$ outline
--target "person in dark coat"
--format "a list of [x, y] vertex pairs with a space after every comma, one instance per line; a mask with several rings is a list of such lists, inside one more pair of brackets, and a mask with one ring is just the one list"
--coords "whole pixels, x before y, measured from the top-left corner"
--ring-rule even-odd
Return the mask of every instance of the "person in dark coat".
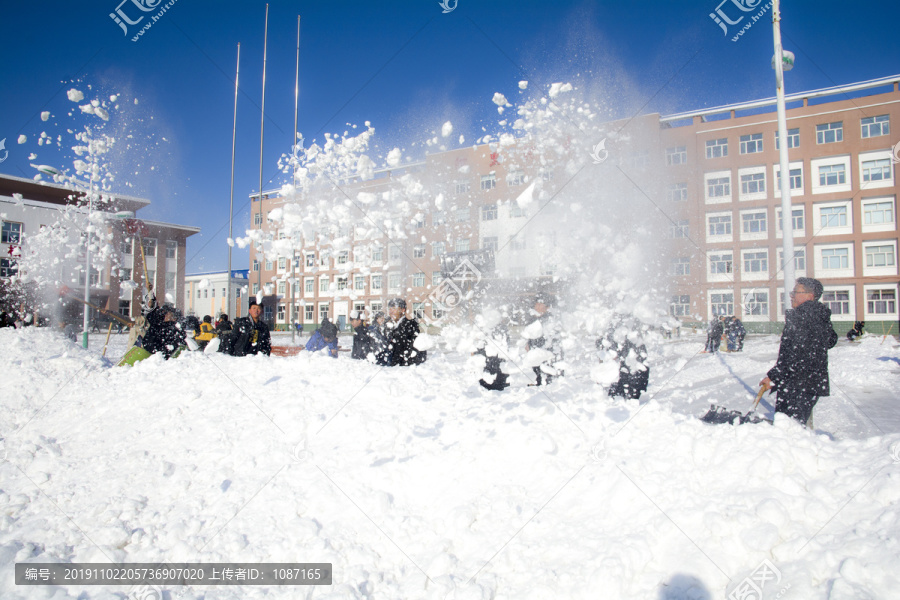
[[12, 327], [14, 330], [16, 327], [14, 320], [8, 313], [2, 312], [0, 315], [0, 328], [7, 327]]
[[609, 387], [608, 392], [609, 397], [623, 397], [629, 399], [639, 399], [642, 393], [647, 390], [649, 382], [648, 352], [639, 332], [639, 323], [630, 323], [624, 319], [620, 318], [615, 320], [604, 338], [597, 340], [596, 344], [598, 349], [605, 350], [607, 359], [616, 360], [619, 365], [619, 379]]
[[353, 345], [350, 358], [360, 360], [367, 360], [368, 356], [373, 353], [373, 340], [371, 336], [369, 328], [364, 323], [364, 315], [362, 311], [353, 311], [350, 315], [350, 324], [353, 331]]
[[222, 313], [215, 327], [217, 336], [221, 336], [224, 334], [232, 331], [233, 327], [227, 315], [227, 314]]
[[339, 348], [338, 343], [338, 333], [337, 326], [331, 322], [326, 317], [308, 341], [305, 347], [306, 351], [315, 352], [328, 348], [328, 354], [334, 358], [338, 357]]
[[724, 329], [722, 322], [718, 316], [714, 316], [710, 321], [707, 329], [708, 335], [705, 352], [710, 353], [716, 353], [718, 350], [721, 343], [721, 339]]
[[786, 318], [777, 360], [775, 365], [760, 383], [765, 389], [772, 389], [777, 393], [776, 411], [785, 414], [806, 425], [819, 398], [830, 394], [827, 351], [837, 343], [838, 337], [831, 323], [831, 309], [818, 301], [823, 292], [823, 285], [816, 279], [802, 277], [797, 279], [794, 289], [791, 293], [791, 309], [786, 312]]
[[388, 349], [388, 344], [386, 332], [385, 317], [383, 313], [379, 311], [374, 313], [371, 326], [370, 324], [368, 331], [376, 364], [383, 366], [390, 366], [390, 353]]
[[863, 330], [865, 326], [865, 322], [861, 321], [854, 322], [854, 327], [850, 329], [846, 335], [847, 339], [852, 342], [863, 335]]
[[166, 361], [180, 348], [185, 345], [185, 333], [179, 324], [176, 310], [171, 304], [165, 304], [152, 309], [146, 316], [148, 326], [147, 331], [142, 340], [142, 348], [151, 354], [162, 353]]
[[405, 300], [401, 298], [390, 299], [388, 306], [390, 319], [386, 323], [387, 351], [390, 357], [390, 366], [407, 366], [419, 364], [425, 361], [425, 353], [416, 349], [414, 345], [419, 332], [418, 324], [405, 316], [407, 305]]
[[251, 300], [247, 316], [235, 320], [233, 331], [221, 342], [220, 351], [236, 356], [243, 356], [262, 353], [268, 356], [271, 352], [271, 339], [268, 325], [260, 318], [261, 308], [257, 303]]
[[554, 376], [563, 375], [551, 364], [563, 360], [558, 321], [551, 311], [552, 298], [542, 293], [535, 296], [530, 313], [531, 319], [525, 330], [534, 329], [536, 322], [540, 321], [540, 336], [529, 338], [525, 345], [526, 352], [536, 348], [547, 350], [553, 354], [552, 358], [542, 362], [540, 366], [534, 366], [533, 371], [536, 376], [536, 382], [529, 386], [540, 386], [544, 383], [549, 384]]
[[746, 335], [746, 330], [741, 321], [734, 316], [729, 316], [724, 319], [723, 327], [726, 338], [727, 350], [731, 352], [741, 351], [743, 346], [743, 341]]

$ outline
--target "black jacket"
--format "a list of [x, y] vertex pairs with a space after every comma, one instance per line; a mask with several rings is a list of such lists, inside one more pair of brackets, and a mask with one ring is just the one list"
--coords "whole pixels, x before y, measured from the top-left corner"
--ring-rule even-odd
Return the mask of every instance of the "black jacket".
[[254, 322], [249, 316], [236, 319], [234, 323], [234, 328], [231, 334], [230, 347], [223, 351], [235, 356], [245, 356], [249, 354], [254, 354], [262, 353], [268, 356], [271, 352], [271, 341], [269, 328], [265, 322], [260, 319]]
[[147, 315], [148, 329], [142, 340], [142, 348], [151, 353], [162, 353], [167, 360], [179, 348], [185, 344], [185, 333], [175, 321], [165, 321], [165, 311], [158, 307], [150, 311]]
[[351, 358], [355, 359], [366, 360], [369, 354], [373, 352], [373, 340], [369, 332], [369, 328], [362, 324], [354, 330], [353, 346], [351, 354]]
[[416, 322], [403, 316], [397, 323], [388, 323], [387, 332], [389, 336], [387, 348], [391, 356], [390, 366], [408, 366], [422, 363], [425, 359], [425, 353], [414, 349], [414, 342], [419, 333], [419, 328]]
[[802, 396], [826, 396], [830, 395], [828, 368], [827, 351], [837, 343], [838, 337], [830, 322], [831, 312], [828, 307], [817, 301], [807, 301], [795, 309], [787, 309], [785, 328], [783, 332], [776, 365], [767, 373], [780, 397]]

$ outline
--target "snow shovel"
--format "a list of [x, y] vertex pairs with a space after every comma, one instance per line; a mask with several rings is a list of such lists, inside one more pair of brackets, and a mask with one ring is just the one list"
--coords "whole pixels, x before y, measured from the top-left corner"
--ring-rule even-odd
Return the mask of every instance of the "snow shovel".
[[751, 410], [744, 414], [736, 410], [731, 410], [721, 406], [712, 405], [707, 413], [700, 418], [701, 421], [711, 424], [739, 424], [750, 423], [771, 422], [766, 419], [759, 416], [754, 413], [763, 395], [768, 388], [761, 386], [757, 394]]

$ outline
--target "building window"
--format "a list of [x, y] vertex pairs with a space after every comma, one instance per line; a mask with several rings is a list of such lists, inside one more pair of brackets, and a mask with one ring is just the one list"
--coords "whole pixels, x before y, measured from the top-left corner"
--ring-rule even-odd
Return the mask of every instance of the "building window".
[[[789, 185], [791, 190], [800, 189], [802, 188], [802, 168], [789, 169]], [[778, 190], [780, 193], [781, 185], [781, 175], [780, 170], [777, 173], [777, 182]]]
[[320, 303], [319, 306], [319, 323], [324, 322], [328, 318], [329, 304], [327, 303]]
[[365, 277], [360, 275], [356, 275], [358, 276], [354, 276], [354, 289], [358, 291], [365, 291]]
[[426, 248], [425, 244], [416, 244], [413, 249], [413, 258], [425, 258]]
[[166, 240], [166, 259], [172, 259], [176, 258], [177, 246], [177, 242], [172, 240]]
[[510, 172], [507, 176], [507, 182], [509, 186], [522, 186], [525, 182], [525, 176], [523, 170], [515, 170]]
[[467, 180], [455, 180], [455, 188], [456, 194], [467, 194], [470, 190], [470, 182]]
[[674, 276], [681, 276], [690, 275], [690, 258], [686, 257], [679, 257], [671, 260], [671, 274]]
[[305, 267], [310, 268], [314, 268], [316, 265], [316, 252], [310, 252], [305, 254]]
[[745, 316], [768, 316], [768, 291], [752, 291], [744, 296], [744, 302], [743, 306]]
[[482, 239], [481, 248], [484, 250], [488, 250], [496, 252], [498, 249], [498, 236], [487, 236]]
[[122, 254], [127, 255], [132, 255], [132, 243], [133, 243], [131, 238], [127, 238], [120, 241], [120, 250]]
[[825, 291], [822, 296], [821, 302], [831, 309], [832, 315], [845, 315], [850, 313], [850, 291], [839, 290], [837, 291]]
[[824, 207], [820, 208], [821, 228], [838, 227], [846, 227], [848, 223], [848, 211], [846, 206], [837, 206], [835, 207]]
[[259, 270], [259, 263], [257, 259], [254, 259], [252, 265], [252, 269], [254, 272], [258, 272]]
[[[799, 147], [800, 143], [799, 128], [787, 129], [788, 149]], [[775, 144], [776, 150], [780, 150], [780, 143], [779, 134], [777, 130], [775, 133]]]
[[126, 317], [130, 317], [130, 308], [131, 302], [126, 300], [120, 300], [119, 303], [118, 313], [122, 316]]
[[304, 308], [304, 321], [307, 323], [312, 323], [314, 320], [314, 305], [308, 303]]
[[442, 273], [441, 271], [432, 271], [432, 286], [436, 287], [440, 285], [443, 280]]
[[767, 233], [767, 212], [763, 210], [755, 212], [742, 214], [742, 231], [744, 234], [763, 233]]
[[433, 257], [439, 257], [445, 253], [445, 246], [444, 242], [432, 242], [432, 253]]
[[371, 288], [372, 292], [380, 292], [383, 287], [383, 275], [371, 275]]
[[279, 303], [277, 307], [277, 313], [276, 319], [279, 321], [285, 321], [285, 305], [281, 303]]
[[835, 165], [824, 165], [819, 167], [819, 186], [826, 186], [842, 185], [846, 183], [846, 170], [845, 165], [841, 164]]
[[879, 115], [879, 116], [863, 118], [861, 120], [862, 138], [866, 138], [889, 135], [890, 131], [889, 122], [889, 115]]
[[[279, 281], [277, 284], [277, 293], [282, 296], [285, 295], [286, 291], [286, 283], [283, 281]], [[214, 294], [214, 289], [213, 291], [213, 296]]]
[[519, 205], [517, 201], [511, 201], [509, 206], [510, 214], [510, 218], [520, 218], [526, 216], [525, 210]]
[[278, 270], [282, 270], [286, 269], [286, 258], [284, 257], [279, 257], [278, 260]]
[[345, 250], [346, 251], [341, 251], [338, 255], [337, 260], [337, 264], [341, 265], [347, 263], [349, 258], [349, 252]]
[[674, 166], [684, 164], [687, 162], [686, 146], [674, 147], [666, 148], [666, 162], [667, 166]]
[[396, 273], [390, 273], [388, 276], [388, 284], [389, 290], [399, 290], [401, 286], [400, 274]]
[[760, 251], [743, 252], [744, 273], [768, 273], [768, 253], [765, 249]]
[[734, 300], [733, 293], [729, 292], [714, 292], [710, 294], [711, 309], [714, 316], [725, 315], [734, 315]]
[[894, 224], [894, 216], [893, 201], [880, 201], [863, 203], [863, 219], [864, 225], [873, 225]]
[[892, 289], [866, 289], [867, 299], [867, 314], [892, 314], [896, 313], [896, 290]]
[[896, 265], [895, 258], [895, 249], [893, 245], [865, 245], [864, 247], [866, 258], [866, 267], [892, 267]]
[[262, 217], [261, 213], [257, 212], [258, 213], [254, 213], [254, 227], [259, 228], [261, 224]]
[[383, 247], [379, 246], [372, 249], [372, 261], [377, 264], [383, 262]]
[[492, 173], [490, 174], [481, 176], [480, 183], [480, 188], [482, 191], [493, 190], [496, 186], [496, 175]]
[[730, 196], [730, 177], [724, 177], [720, 178], [711, 178], [707, 180], [707, 194], [709, 198], [717, 198]]
[[412, 287], [425, 287], [425, 275], [423, 272], [419, 272], [412, 275]]
[[689, 238], [689, 220], [680, 220], [673, 223], [670, 227], [670, 238]]
[[[803, 207], [795, 208], [792, 207], [792, 229], [795, 231], [803, 231], [805, 228], [805, 212]], [[780, 208], [776, 209], [777, 217], [777, 231], [779, 232], [783, 230], [782, 212]]]
[[727, 138], [719, 138], [721, 139], [710, 140], [706, 141], [706, 159], [726, 157], [728, 156], [728, 143]]
[[765, 194], [766, 190], [765, 181], [765, 173], [753, 173], [751, 174], [741, 175], [741, 195], [760, 194]]
[[455, 214], [455, 222], [459, 223], [468, 221], [470, 218], [470, 210], [468, 207], [456, 209]]
[[[795, 248], [794, 253], [794, 267], [796, 273], [806, 272], [806, 264], [805, 257], [806, 249], [802, 247], [800, 248]], [[779, 248], [778, 251], [778, 260], [779, 270], [783, 269], [784, 262], [783, 257], [783, 250]]]
[[435, 211], [432, 216], [432, 222], [434, 226], [443, 225], [446, 221], [446, 215], [445, 211]]
[[336, 276], [336, 289], [339, 291], [343, 291], [347, 289], [348, 280], [348, 276]]
[[0, 258], [0, 277], [5, 278], [11, 277], [16, 275], [18, 271], [17, 266], [17, 261], [10, 259], [4, 258]]
[[670, 314], [676, 317], [689, 316], [690, 312], [690, 295], [677, 295], [671, 297], [670, 308]]
[[846, 248], [822, 248], [822, 268], [825, 270], [832, 270], [849, 269], [849, 250]]
[[527, 241], [524, 235], [520, 235], [516, 235], [510, 236], [508, 244], [510, 248], [510, 250], [515, 251], [525, 250], [527, 247]]
[[816, 132], [817, 144], [841, 142], [843, 140], [842, 121], [816, 125]]
[[252, 294], [254, 295], [258, 294], [259, 290], [259, 284], [255, 283], [253, 284], [252, 285]]
[[425, 319], [425, 310], [423, 302], [414, 302], [412, 305], [413, 318], [418, 319]]
[[305, 295], [312, 295], [314, 292], [314, 278], [309, 277], [304, 279], [304, 291]]
[[400, 246], [392, 243], [389, 247], [389, 261], [394, 262], [400, 260], [401, 251]]
[[378, 312], [382, 312], [383, 310], [382, 302], [380, 301], [372, 301], [371, 304], [371, 310], [373, 313]]
[[143, 238], [143, 245], [144, 253], [145, 257], [151, 257], [156, 256], [157, 240], [152, 238]]
[[740, 136], [740, 154], [758, 153], [763, 151], [763, 133], [757, 133], [755, 134], [749, 134]]
[[670, 184], [667, 188], [667, 200], [673, 202], [687, 201], [687, 184], [683, 182], [680, 183]]
[[319, 278], [319, 293], [326, 293], [329, 291], [330, 281], [328, 276], [324, 276]]
[[862, 178], [864, 182], [877, 181], [885, 181], [891, 179], [891, 161], [888, 157], [884, 159], [880, 159], [862, 162]]
[[266, 257], [265, 264], [265, 270], [270, 271], [268, 270], [272, 270], [273, 266], [273, 264], [271, 260], [267, 258]]
[[198, 288], [196, 291], [197, 293], [197, 298], [199, 299], [201, 298], [202, 290]]
[[709, 232], [709, 236], [716, 236], [731, 235], [732, 231], [732, 215], [722, 215], [718, 216], [708, 216]]
[[[215, 292], [216, 287], [211, 287], [210, 290], [210, 294], [212, 298], [214, 298], [216, 297]], [[174, 274], [173, 276], [173, 283], [174, 281]]]
[[125, 268], [123, 269], [122, 270], [122, 276], [121, 280], [124, 281], [128, 281], [132, 280], [133, 269], [129, 268]]
[[498, 217], [498, 212], [496, 203], [488, 204], [481, 207], [481, 221], [487, 221], [496, 220]]
[[729, 274], [733, 273], [733, 256], [732, 252], [718, 252], [720, 253], [709, 254], [710, 274], [714, 275]]
[[455, 248], [456, 252], [465, 252], [469, 251], [470, 247], [470, 239], [457, 239], [455, 243]]

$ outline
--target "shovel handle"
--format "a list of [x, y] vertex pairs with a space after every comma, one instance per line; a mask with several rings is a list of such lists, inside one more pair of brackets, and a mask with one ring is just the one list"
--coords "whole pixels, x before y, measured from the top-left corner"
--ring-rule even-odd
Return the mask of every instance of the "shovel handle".
[[760, 402], [762, 397], [767, 390], [768, 388], [764, 386], [761, 386], [759, 391], [756, 396], [755, 401], [753, 405], [753, 410], [755, 410]]

